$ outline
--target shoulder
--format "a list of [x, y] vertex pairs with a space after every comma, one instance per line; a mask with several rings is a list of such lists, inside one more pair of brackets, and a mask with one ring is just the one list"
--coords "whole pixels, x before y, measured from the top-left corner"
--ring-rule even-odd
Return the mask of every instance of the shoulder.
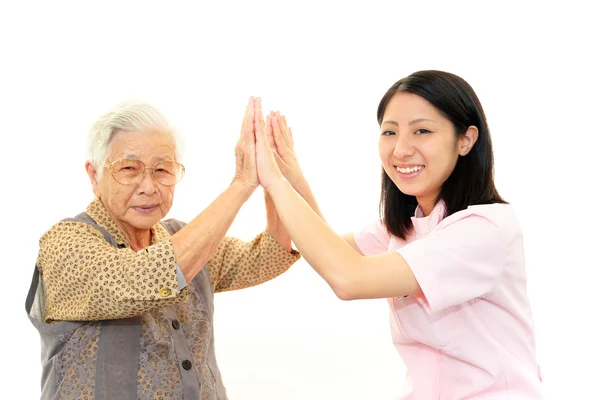
[[90, 252], [96, 252], [104, 251], [103, 246], [110, 245], [105, 239], [102, 232], [91, 225], [87, 223], [69, 220], [58, 222], [42, 235], [39, 241], [39, 250], [37, 264], [41, 272], [43, 267], [46, 270], [49, 265], [54, 265], [62, 260], [70, 259], [74, 261], [74, 255], [77, 254], [81, 255]]
[[513, 208], [510, 204], [487, 204], [485, 205], [475, 205], [450, 215], [440, 222], [438, 229], [443, 229], [451, 227], [456, 228], [464, 228], [464, 230], [472, 230], [487, 229], [497, 231], [508, 243], [516, 237], [521, 235], [521, 228]]
[[103, 237], [102, 233], [92, 225], [88, 223], [72, 219], [65, 219], [67, 220], [62, 220], [55, 224], [40, 237], [40, 244], [57, 239], [68, 239], [74, 237], [96, 236]]

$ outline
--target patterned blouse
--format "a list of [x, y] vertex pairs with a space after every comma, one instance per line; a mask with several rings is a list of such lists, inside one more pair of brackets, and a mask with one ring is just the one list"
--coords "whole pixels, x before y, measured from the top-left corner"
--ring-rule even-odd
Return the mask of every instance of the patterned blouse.
[[[205, 356], [213, 330], [208, 321], [209, 311], [199, 299], [193, 284], [179, 291], [176, 262], [169, 234], [159, 222], [152, 229], [152, 244], [139, 252], [133, 251], [99, 199], [95, 199], [87, 208], [87, 214], [110, 233], [116, 241], [118, 248], [111, 246], [97, 229], [85, 223], [64, 221], [56, 224], [41, 237], [37, 266], [42, 276], [45, 301], [45, 321], [91, 321], [92, 329], [79, 329], [62, 339], [67, 344], [57, 362], [57, 383], [63, 398], [92, 399], [94, 395], [94, 378], [101, 321], [141, 316], [140, 356], [137, 383], [139, 399], [182, 399], [184, 390], [175, 345], [172, 339], [172, 327], [182, 332], [189, 351], [193, 358], [191, 363], [200, 377], [215, 372], [206, 370]], [[300, 256], [297, 251], [288, 252], [266, 231], [249, 242], [225, 236], [207, 264], [214, 291], [218, 292], [245, 288], [263, 283], [285, 272]], [[201, 399], [211, 400], [215, 398], [215, 388], [202, 384]]]

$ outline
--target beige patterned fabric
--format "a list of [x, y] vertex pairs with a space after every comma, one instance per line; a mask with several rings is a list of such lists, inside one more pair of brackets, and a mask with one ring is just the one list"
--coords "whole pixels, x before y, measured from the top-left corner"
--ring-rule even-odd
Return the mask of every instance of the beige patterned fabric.
[[[183, 399], [183, 390], [179, 365], [172, 336], [172, 325], [174, 318], [178, 321], [193, 359], [192, 364], [202, 381], [200, 397], [204, 400], [217, 399], [210, 368], [206, 359], [213, 328], [210, 323], [208, 310], [201, 299], [195, 286], [190, 284], [179, 293], [177, 289], [176, 261], [169, 233], [158, 223], [152, 229], [152, 245], [138, 252], [131, 250], [123, 235], [100, 201], [96, 198], [85, 211], [112, 235], [120, 248], [112, 247], [99, 231], [88, 224], [77, 222], [59, 222], [41, 237], [37, 266], [42, 276], [46, 305], [45, 321], [76, 320], [96, 321], [141, 316], [140, 357], [138, 371], [138, 399]], [[266, 231], [248, 243], [227, 236], [220, 244], [207, 265], [215, 291], [235, 290], [259, 284], [275, 277], [286, 271], [300, 256], [297, 251], [288, 252]], [[98, 344], [99, 324], [97, 329], [79, 328], [63, 340], [68, 343], [57, 361], [57, 386], [61, 387], [62, 398], [92, 399], [95, 385], [94, 378]]]
[[[59, 222], [41, 237], [37, 266], [43, 278], [46, 304], [45, 321], [72, 320], [98, 320], [127, 318], [144, 314], [158, 308], [179, 303], [187, 298], [187, 290], [178, 293], [178, 286], [174, 250], [167, 231], [158, 223], [153, 229], [153, 244], [142, 251], [134, 252], [126, 242], [124, 235], [110, 217], [100, 200], [97, 199], [88, 206], [87, 212], [99, 225], [104, 227], [124, 248], [116, 248], [107, 243], [102, 233], [88, 224], [77, 222]], [[167, 290], [168, 296], [161, 296]]]

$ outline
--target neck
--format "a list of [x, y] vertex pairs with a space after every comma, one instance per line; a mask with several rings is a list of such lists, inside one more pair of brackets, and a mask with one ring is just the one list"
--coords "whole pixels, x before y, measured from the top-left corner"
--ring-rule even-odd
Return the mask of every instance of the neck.
[[421, 197], [417, 198], [418, 203], [420, 208], [423, 213], [424, 216], [429, 216], [432, 212], [435, 207], [436, 203], [436, 200], [437, 196], [429, 196], [427, 197]]
[[133, 226], [122, 221], [115, 217], [109, 208], [105, 206], [105, 208], [117, 226], [123, 234], [127, 242], [130, 246], [132, 250], [136, 251], [136, 252], [150, 246], [152, 239], [152, 229], [140, 229]]
[[152, 230], [142, 230], [131, 227], [127, 228], [119, 225], [119, 227], [123, 233], [132, 250], [137, 252], [151, 245], [152, 239]]

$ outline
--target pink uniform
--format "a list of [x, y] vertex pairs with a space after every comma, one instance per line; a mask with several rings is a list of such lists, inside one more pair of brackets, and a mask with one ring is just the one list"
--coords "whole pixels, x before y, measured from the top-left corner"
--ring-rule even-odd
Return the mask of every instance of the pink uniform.
[[379, 221], [354, 234], [355, 242], [365, 256], [397, 251], [406, 260], [423, 291], [422, 295], [387, 299], [391, 308], [390, 319], [393, 341], [408, 370], [402, 400], [501, 400], [542, 399], [542, 385], [535, 354], [535, 341], [532, 317], [526, 291], [526, 277], [522, 233], [511, 206], [503, 204], [471, 206], [444, 219], [445, 206], [441, 201], [427, 218], [418, 207], [413, 219], [414, 229], [405, 241], [391, 236]]

